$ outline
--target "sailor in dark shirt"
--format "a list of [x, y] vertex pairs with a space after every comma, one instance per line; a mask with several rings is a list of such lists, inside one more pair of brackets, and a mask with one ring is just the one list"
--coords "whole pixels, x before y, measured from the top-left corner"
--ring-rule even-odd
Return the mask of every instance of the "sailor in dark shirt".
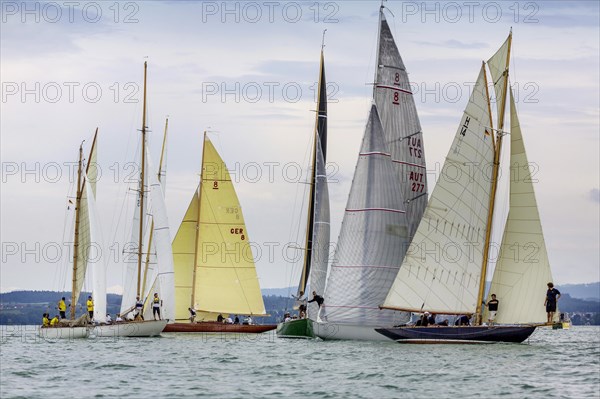
[[455, 325], [459, 326], [466, 325], [466, 326], [470, 325], [470, 318], [466, 315], [462, 315], [455, 321]]
[[313, 291], [313, 297], [312, 299], [308, 301], [308, 303], [317, 302], [317, 303], [319, 307], [320, 308], [324, 301], [324, 298], [316, 293], [316, 291]]
[[499, 301], [496, 299], [496, 295], [492, 294], [490, 299], [487, 304], [489, 313], [488, 320], [488, 325], [493, 325], [494, 320], [495, 320], [497, 313]]
[[555, 311], [556, 313], [557, 304], [557, 300], [560, 298], [561, 294], [554, 286], [552, 282], [547, 283], [548, 288], [544, 304], [546, 308], [547, 316], [547, 321], [550, 325], [553, 321]]

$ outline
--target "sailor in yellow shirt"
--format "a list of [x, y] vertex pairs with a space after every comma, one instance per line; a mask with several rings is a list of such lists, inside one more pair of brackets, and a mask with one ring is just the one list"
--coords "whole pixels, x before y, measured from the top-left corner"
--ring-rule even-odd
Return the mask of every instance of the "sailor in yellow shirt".
[[50, 327], [56, 327], [58, 325], [59, 321], [59, 317], [60, 316], [56, 315], [55, 316], [50, 322]]
[[42, 327], [49, 327], [50, 321], [48, 317], [50, 316], [46, 313], [44, 313], [43, 316], [42, 323]]
[[67, 307], [65, 301], [65, 297], [61, 297], [63, 298], [58, 302], [58, 308], [61, 320], [66, 318], [66, 309]]
[[87, 309], [90, 319], [93, 319], [94, 311], [94, 302], [93, 304], [92, 296], [88, 296], [88, 299], [86, 303]]

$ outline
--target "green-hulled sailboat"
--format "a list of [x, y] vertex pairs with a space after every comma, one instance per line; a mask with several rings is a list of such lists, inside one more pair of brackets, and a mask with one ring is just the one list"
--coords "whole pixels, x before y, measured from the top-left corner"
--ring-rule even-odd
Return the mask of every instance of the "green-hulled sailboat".
[[[311, 290], [323, 296], [327, 272], [330, 231], [329, 200], [325, 165], [327, 145], [327, 99], [323, 47], [322, 45], [320, 61], [320, 72], [318, 88], [317, 108], [311, 165], [310, 185], [304, 261], [296, 298], [300, 304], [305, 304], [308, 293], [304, 294], [309, 284]], [[299, 308], [297, 319], [288, 318], [277, 326], [277, 336], [281, 338], [314, 338], [312, 322], [318, 320], [319, 307], [315, 301], [307, 304], [306, 314]]]

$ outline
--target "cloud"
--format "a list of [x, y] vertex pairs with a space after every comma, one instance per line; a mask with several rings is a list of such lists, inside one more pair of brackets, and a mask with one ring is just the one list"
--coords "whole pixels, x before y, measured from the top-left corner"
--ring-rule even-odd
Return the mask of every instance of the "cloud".
[[596, 203], [600, 203], [600, 190], [597, 188], [593, 188], [595, 189], [590, 190], [589, 194], [589, 198], [594, 202]]

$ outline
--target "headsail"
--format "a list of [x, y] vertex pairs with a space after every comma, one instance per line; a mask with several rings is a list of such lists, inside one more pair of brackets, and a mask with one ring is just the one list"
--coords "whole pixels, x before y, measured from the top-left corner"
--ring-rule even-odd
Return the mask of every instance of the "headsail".
[[344, 216], [338, 243], [328, 279], [324, 305], [320, 308], [322, 321], [366, 325], [392, 325], [407, 320], [399, 320], [398, 317], [405, 318], [405, 314], [379, 309], [397, 273], [408, 244], [408, 228], [403, 199], [398, 183], [398, 170], [394, 166], [384, 140], [383, 129], [376, 106], [372, 104]]
[[[157, 273], [154, 288], [157, 284], [160, 289], [160, 293], [159, 297], [163, 300], [162, 315], [162, 319], [174, 320], [175, 316], [174, 273], [173, 257], [171, 245], [171, 240], [168, 220], [162, 185], [158, 179], [158, 175], [150, 174], [150, 198], [152, 202], [153, 234], [156, 251], [157, 267]], [[152, 171], [152, 166], [149, 154], [147, 154], [148, 165]]]
[[[321, 140], [317, 140], [316, 166], [315, 187], [314, 216], [314, 223], [312, 241], [311, 261], [312, 267], [310, 275], [310, 284], [311, 290], [323, 295], [325, 288], [329, 255], [330, 233], [330, 211], [326, 169], [321, 144]], [[313, 320], [317, 320], [318, 310], [318, 306], [315, 301], [309, 304], [307, 317]]]
[[409, 237], [413, 236], [421, 219], [427, 203], [427, 178], [423, 137], [408, 75], [389, 26], [383, 12], [383, 6], [380, 10], [380, 22], [379, 43], [373, 96], [381, 120], [386, 145], [396, 168], [401, 182], [400, 187], [405, 203], [409, 228]]
[[438, 180], [413, 240], [383, 307], [415, 312], [427, 310], [436, 314], [475, 313], [483, 256], [483, 249], [491, 189], [489, 171], [494, 158], [494, 154], [484, 67], [483, 65]]
[[510, 94], [511, 135], [511, 152], [510, 205], [508, 217], [502, 240], [500, 255], [495, 268], [490, 293], [495, 293], [501, 304], [495, 322], [501, 324], [542, 323], [547, 320], [542, 301], [547, 282], [553, 281], [541, 224], [531, 175], [513, 96], [511, 89]]

